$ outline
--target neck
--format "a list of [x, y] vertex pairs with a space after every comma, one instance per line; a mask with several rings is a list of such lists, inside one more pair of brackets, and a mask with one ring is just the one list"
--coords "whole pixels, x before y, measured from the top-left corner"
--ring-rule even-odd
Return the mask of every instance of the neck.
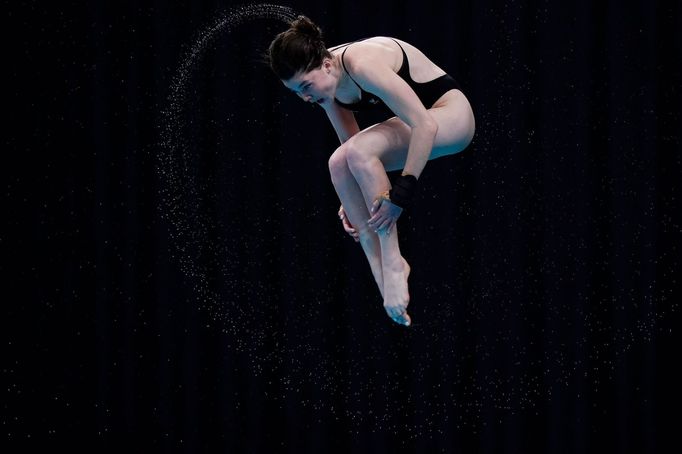
[[333, 65], [332, 74], [336, 77], [337, 81], [336, 90], [342, 90], [347, 87], [350, 80], [348, 74], [344, 69], [342, 63], [340, 54], [336, 54], [332, 59]]

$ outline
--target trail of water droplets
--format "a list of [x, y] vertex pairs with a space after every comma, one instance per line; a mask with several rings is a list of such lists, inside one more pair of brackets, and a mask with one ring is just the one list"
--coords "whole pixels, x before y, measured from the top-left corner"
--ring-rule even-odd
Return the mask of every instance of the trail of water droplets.
[[[279, 20], [288, 24], [297, 17], [292, 9], [284, 6], [269, 4], [255, 4], [236, 8], [218, 17], [210, 24], [201, 30], [181, 60], [170, 86], [167, 109], [162, 112], [161, 133], [161, 151], [158, 156], [158, 167], [162, 182], [162, 217], [170, 222], [171, 229], [170, 236], [175, 249], [174, 258], [178, 261], [181, 270], [189, 279], [202, 304], [202, 309], [208, 310], [224, 331], [233, 335], [237, 350], [244, 351], [250, 347], [242, 341], [244, 334], [250, 334], [251, 338], [263, 338], [262, 333], [244, 333], [244, 322], [249, 316], [239, 304], [230, 305], [228, 312], [223, 309], [230, 301], [221, 301], [208, 282], [209, 268], [198, 260], [205, 247], [209, 223], [215, 223], [216, 219], [210, 219], [198, 209], [197, 201], [202, 198], [191, 169], [192, 153], [184, 131], [188, 118], [187, 112], [190, 101], [192, 76], [206, 52], [215, 42], [218, 37], [230, 34], [235, 28], [248, 22], [267, 19]], [[222, 245], [224, 256], [236, 259], [226, 245]], [[253, 291], [264, 291], [259, 283], [252, 284], [259, 287]]]
[[[288, 351], [281, 350], [263, 354], [261, 346], [270, 338], [281, 338], [287, 333], [265, 332], [272, 327], [265, 323], [260, 326], [246, 328], [255, 315], [253, 306], [245, 310], [241, 305], [226, 301], [214, 291], [209, 281], [211, 270], [215, 268], [225, 271], [224, 264], [205, 263], [205, 249], [209, 230], [215, 227], [216, 219], [208, 216], [197, 202], [204, 196], [203, 185], [196, 181], [192, 165], [195, 152], [186, 135], [193, 90], [193, 77], [205, 54], [220, 36], [230, 35], [240, 25], [259, 20], [278, 20], [287, 24], [297, 17], [292, 9], [279, 5], [260, 4], [240, 7], [220, 16], [200, 31], [181, 59], [171, 84], [167, 107], [162, 113], [161, 132], [161, 151], [158, 155], [159, 174], [162, 180], [162, 217], [169, 221], [171, 241], [174, 248], [174, 257], [191, 284], [203, 309], [207, 311], [234, 344], [229, 347], [247, 353], [254, 371], [259, 374], [265, 366], [279, 368], [286, 359], [288, 371], [278, 372], [285, 391], [292, 392], [304, 381], [313, 382], [322, 391], [338, 395], [348, 391], [340, 390], [338, 378], [330, 376], [340, 369], [329, 356], [300, 340], [301, 344], [290, 346]], [[429, 430], [429, 421], [466, 416], [474, 420], [480, 417], [484, 402], [492, 401], [497, 408], [533, 408], [544, 396], [545, 388], [563, 386], [586, 367], [582, 362], [571, 365], [561, 349], [557, 349], [557, 354], [547, 353], [546, 362], [554, 361], [557, 373], [550, 377], [548, 368], [538, 377], [532, 372], [519, 371], [515, 377], [507, 377], [496, 372], [482, 377], [477, 369], [473, 371], [473, 390], [463, 387], [461, 402], [451, 403], [460, 414], [448, 414], [448, 408], [424, 408], [421, 415], [427, 420], [426, 427], [413, 427], [414, 431]], [[348, 404], [347, 415], [358, 427], [370, 420], [377, 426], [392, 424], [389, 407], [370, 416], [352, 409], [363, 408], [357, 397], [377, 394], [388, 400], [394, 393], [394, 381], [383, 377], [373, 377], [370, 372], [375, 369], [372, 360], [383, 355], [378, 352], [365, 358], [353, 358], [352, 370], [357, 382], [367, 381], [356, 394], [343, 396]], [[465, 357], [461, 351], [434, 352], [455, 366], [449, 392], [455, 392], [466, 383], [464, 360], [453, 358]], [[241, 287], [237, 282], [227, 282], [226, 286], [235, 288], [234, 301], [246, 300], [268, 293], [258, 281], [249, 283], [249, 295], [239, 294]], [[646, 339], [655, 331], [656, 314], [653, 312], [636, 325]], [[590, 314], [579, 314], [584, 317], [587, 331], [604, 330]], [[497, 348], [491, 343], [476, 344], [475, 356], [485, 358], [487, 350]], [[302, 371], [300, 363], [314, 356], [318, 365], [316, 370]], [[634, 343], [632, 331], [623, 331], [623, 340], [614, 344], [628, 346]], [[227, 244], [222, 244], [221, 256], [238, 262]], [[528, 361], [525, 345], [518, 348], [518, 362]], [[441, 335], [452, 337], [452, 344], [456, 346], [456, 329], [450, 327], [451, 331], [441, 331]], [[475, 313], [474, 317], [490, 321], [499, 314]], [[605, 346], [589, 355], [609, 357]], [[442, 322], [433, 322], [427, 326], [415, 327], [429, 332]], [[322, 401], [308, 403], [318, 410], [326, 404]], [[559, 320], [566, 313], [557, 311], [550, 321]], [[578, 341], [576, 348], [580, 352], [588, 342]], [[448, 299], [446, 294], [434, 294], [433, 299]], [[477, 302], [486, 302], [487, 296], [474, 297]], [[414, 391], [417, 401], [425, 391]], [[415, 359], [414, 364], [429, 364], [429, 359], [419, 362]], [[438, 336], [439, 330], [433, 329], [433, 336]], [[419, 381], [423, 378], [417, 373], [415, 380]], [[453, 400], [452, 394], [442, 394]], [[649, 306], [655, 307], [652, 299]], [[433, 386], [425, 382], [424, 387]]]
[[[297, 393], [311, 385], [324, 393], [337, 395], [344, 392], [338, 379], [339, 369], [338, 361], [305, 340], [305, 335], [287, 346], [286, 332], [274, 332], [267, 322], [249, 324], [257, 310], [251, 304], [246, 310], [235, 301], [250, 301], [268, 293], [259, 282], [248, 282], [248, 295], [238, 293], [245, 292], [237, 282], [226, 282], [234, 301], [227, 301], [210, 284], [211, 272], [218, 269], [226, 274], [221, 279], [231, 279], [223, 263], [205, 261], [210, 252], [205, 249], [210, 230], [215, 230], [217, 220], [204, 211], [198, 202], [205, 196], [204, 183], [196, 180], [194, 165], [197, 151], [187, 132], [192, 122], [190, 113], [193, 106], [194, 76], [208, 50], [215, 46], [218, 37], [227, 36], [239, 26], [256, 20], [273, 19], [288, 24], [298, 16], [289, 7], [267, 4], [242, 6], [222, 15], [200, 31], [181, 59], [171, 84], [167, 107], [162, 113], [161, 130], [161, 151], [158, 156], [158, 168], [162, 183], [162, 217], [169, 222], [173, 256], [186, 276], [203, 310], [207, 311], [232, 344], [227, 347], [247, 355], [253, 374], [259, 375], [265, 372], [278, 376], [284, 393]], [[388, 408], [383, 415], [368, 415], [355, 411], [361, 402], [351, 402], [345, 414], [358, 428], [370, 419], [379, 425], [392, 417]], [[352, 372], [359, 377], [373, 367], [366, 364], [371, 358], [354, 358]], [[322, 411], [336, 411], [325, 399], [311, 401], [303, 400], [301, 404]], [[226, 244], [221, 244], [223, 260], [240, 261]], [[269, 339], [278, 339], [278, 350], [269, 352], [263, 347]], [[380, 392], [390, 395], [394, 390], [381, 379]], [[361, 395], [371, 394], [375, 385], [370, 379]], [[303, 364], [315, 362], [317, 367], [311, 370]]]

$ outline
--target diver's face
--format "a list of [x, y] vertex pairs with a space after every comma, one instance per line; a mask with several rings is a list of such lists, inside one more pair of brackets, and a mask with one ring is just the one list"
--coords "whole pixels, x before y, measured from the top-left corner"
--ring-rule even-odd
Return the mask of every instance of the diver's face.
[[304, 73], [299, 72], [290, 79], [282, 81], [286, 87], [295, 93], [302, 99], [307, 102], [323, 105], [333, 100], [336, 88], [336, 80], [332, 74], [330, 61], [327, 58], [320, 68]]

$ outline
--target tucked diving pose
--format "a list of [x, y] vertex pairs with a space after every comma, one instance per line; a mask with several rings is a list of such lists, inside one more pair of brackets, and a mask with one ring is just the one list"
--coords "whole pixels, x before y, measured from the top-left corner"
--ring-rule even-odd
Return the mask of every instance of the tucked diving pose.
[[[377, 36], [329, 48], [324, 45], [321, 29], [305, 16], [299, 16], [287, 30], [277, 35], [269, 46], [268, 57], [271, 68], [284, 85], [305, 101], [319, 104], [325, 111], [341, 143], [328, 160], [331, 180], [341, 203], [338, 213], [345, 231], [361, 244], [382, 297], [384, 309], [390, 318], [398, 324], [409, 326], [412, 322], [406, 310], [409, 302], [408, 281], [410, 266], [400, 253], [396, 223], [403, 210], [408, 208], [419, 178], [427, 161], [460, 152], [468, 146], [474, 136], [475, 120], [470, 104], [454, 79], [425, 56], [418, 48], [398, 39]], [[382, 103], [396, 115], [360, 131], [353, 112], [372, 108]], [[391, 184], [386, 171], [403, 171]]]

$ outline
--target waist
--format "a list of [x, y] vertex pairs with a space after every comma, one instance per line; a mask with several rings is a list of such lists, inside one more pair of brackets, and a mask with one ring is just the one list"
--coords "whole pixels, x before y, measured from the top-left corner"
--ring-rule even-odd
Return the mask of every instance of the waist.
[[453, 89], [461, 89], [457, 81], [448, 74], [445, 74], [435, 79], [424, 83], [419, 83], [412, 81], [408, 83], [428, 110], [443, 94]]

